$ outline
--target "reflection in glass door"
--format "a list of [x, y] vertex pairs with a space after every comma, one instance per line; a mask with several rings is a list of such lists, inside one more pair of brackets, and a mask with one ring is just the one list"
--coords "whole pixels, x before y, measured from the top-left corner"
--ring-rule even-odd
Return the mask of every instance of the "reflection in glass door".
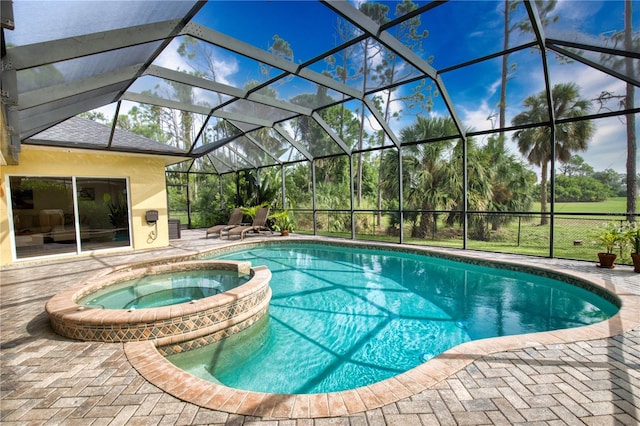
[[28, 176], [10, 176], [9, 180], [12, 204], [11, 208], [16, 259], [22, 259], [43, 256], [74, 253], [120, 247], [127, 247], [131, 246], [127, 181], [123, 178], [88, 178]]
[[13, 176], [10, 180], [13, 226], [16, 255], [17, 259], [66, 253], [73, 253], [77, 251], [73, 199], [73, 183], [71, 177], [35, 177]]
[[81, 243], [81, 251], [87, 251], [118, 247], [126, 247], [130, 245], [129, 214], [126, 179], [108, 178], [76, 178], [77, 197], [79, 224]]

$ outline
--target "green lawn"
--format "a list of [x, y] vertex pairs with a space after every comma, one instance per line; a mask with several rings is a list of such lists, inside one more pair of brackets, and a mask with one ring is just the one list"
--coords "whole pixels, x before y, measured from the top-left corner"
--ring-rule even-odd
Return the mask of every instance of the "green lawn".
[[[616, 213], [620, 216], [607, 217], [570, 215], [555, 217], [553, 256], [557, 257], [593, 261], [597, 261], [597, 253], [601, 248], [597, 241], [598, 228], [609, 220], [625, 220], [623, 215], [626, 210], [626, 198], [620, 197], [597, 203], [556, 203], [556, 213], [586, 213], [595, 214], [600, 213], [607, 214]], [[493, 252], [500, 252], [541, 256], [548, 256], [550, 252], [550, 225], [540, 225], [540, 219], [531, 220], [515, 220], [507, 225], [502, 226], [499, 231], [493, 233], [489, 241], [469, 239], [467, 245], [469, 249]], [[462, 239], [453, 237], [430, 239], [421, 239], [409, 238], [410, 231], [407, 227], [405, 231], [405, 242], [412, 244], [462, 248]], [[380, 235], [358, 235], [358, 238], [374, 240], [386, 240], [397, 241], [397, 238], [391, 238]], [[630, 263], [629, 259], [618, 260], [618, 263]], [[441, 224], [440, 229], [446, 228]]]
[[[557, 203], [555, 219], [553, 257], [592, 261], [597, 262], [597, 252], [602, 250], [596, 238], [599, 227], [610, 220], [623, 220], [626, 209], [626, 198], [620, 197], [597, 203]], [[549, 256], [550, 225], [540, 225], [540, 217], [529, 220], [524, 217], [502, 226], [498, 231], [492, 233], [489, 241], [469, 239], [467, 247], [474, 250], [542, 256]], [[441, 222], [439, 232], [435, 239], [428, 238], [422, 239], [410, 238], [410, 224], [405, 224], [404, 243], [432, 246], [462, 248], [462, 240], [459, 229], [447, 233], [447, 227]], [[383, 228], [375, 231], [369, 230], [356, 234], [357, 239], [398, 243], [399, 237], [387, 236]], [[350, 232], [332, 232], [322, 228], [318, 234], [343, 238], [351, 238]], [[300, 234], [313, 233], [300, 223], [296, 230]], [[631, 263], [630, 259], [618, 259], [617, 264]], [[590, 213], [591, 215], [562, 215], [562, 213]], [[617, 215], [611, 217], [592, 215], [598, 213]], [[539, 203], [531, 211], [539, 210]], [[326, 219], [321, 217], [321, 221]]]
[[[561, 213], [565, 212], [570, 213], [626, 213], [626, 197], [614, 197], [602, 202], [588, 202], [580, 203], [576, 202], [558, 203], [555, 204], [555, 213]], [[540, 203], [534, 203], [532, 211], [536, 212], [540, 212]]]

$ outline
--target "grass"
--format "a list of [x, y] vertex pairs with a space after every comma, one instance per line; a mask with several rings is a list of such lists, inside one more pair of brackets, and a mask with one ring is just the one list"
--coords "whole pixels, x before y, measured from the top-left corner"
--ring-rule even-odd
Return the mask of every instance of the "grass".
[[[626, 197], [613, 197], [601, 202], [557, 202], [554, 207], [556, 213], [602, 213], [606, 214], [615, 213], [622, 214], [626, 212]], [[531, 211], [540, 212], [540, 203], [534, 203]]]
[[[600, 203], [556, 203], [555, 208], [556, 215], [555, 219], [553, 257], [591, 261], [597, 262], [597, 252], [602, 249], [596, 241], [597, 229], [608, 220], [623, 220], [626, 209], [626, 197], [616, 197]], [[489, 241], [468, 239], [467, 248], [475, 250], [541, 256], [550, 256], [550, 225], [540, 225], [539, 218], [529, 220], [515, 220], [492, 233]], [[420, 239], [410, 237], [410, 225], [405, 224], [404, 243], [442, 247], [462, 248], [461, 234], [459, 229], [437, 235], [435, 239], [428, 238]], [[399, 237], [387, 235], [383, 228], [356, 233], [356, 239], [363, 240], [399, 243]], [[319, 235], [341, 238], [351, 238], [351, 231], [330, 231], [322, 229], [317, 231]], [[312, 230], [300, 225], [296, 229], [299, 234], [313, 234]], [[619, 259], [616, 263], [631, 264], [630, 259]], [[562, 215], [562, 213], [587, 213], [590, 215]], [[448, 229], [441, 222], [438, 229], [442, 231]], [[539, 210], [539, 204], [534, 206], [533, 211]], [[617, 214], [608, 218], [606, 214]], [[603, 216], [597, 217], [600, 212]]]
[[[559, 215], [555, 218], [553, 257], [591, 261], [597, 261], [597, 252], [602, 250], [596, 240], [597, 228], [609, 220], [623, 220], [624, 216], [620, 215], [609, 218], [605, 216], [600, 217], [589, 215]], [[493, 232], [489, 241], [469, 239], [467, 245], [469, 249], [491, 252], [499, 252], [540, 256], [550, 256], [550, 225], [540, 225], [539, 218], [529, 220], [515, 220], [501, 227], [498, 232]], [[558, 212], [595, 214], [600, 213], [624, 212], [626, 208], [626, 198], [616, 198], [600, 203], [558, 203]], [[408, 244], [462, 248], [462, 236], [453, 236], [419, 239], [410, 237], [410, 229], [406, 225], [404, 242]], [[356, 234], [357, 239], [376, 241], [382, 241], [396, 243], [400, 241], [398, 237], [385, 235], [383, 231], [375, 232], [371, 231]], [[330, 232], [319, 230], [320, 235], [350, 238], [350, 232]], [[630, 263], [630, 260], [624, 259], [618, 263]], [[438, 229], [445, 230], [445, 226], [441, 223]]]

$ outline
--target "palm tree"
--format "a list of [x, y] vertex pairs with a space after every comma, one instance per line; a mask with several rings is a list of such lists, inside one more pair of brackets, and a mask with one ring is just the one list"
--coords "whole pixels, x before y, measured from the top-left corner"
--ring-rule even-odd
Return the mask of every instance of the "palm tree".
[[[493, 196], [491, 173], [492, 165], [483, 161], [484, 154], [471, 137], [466, 141], [467, 171], [467, 206], [468, 210], [484, 211], [488, 210]], [[445, 191], [453, 202], [452, 209], [457, 212], [451, 213], [447, 219], [447, 225], [451, 226], [455, 223], [462, 223], [465, 209], [463, 193], [464, 187], [462, 168], [463, 168], [463, 154], [462, 150], [464, 141], [460, 139], [454, 149], [454, 154], [448, 165], [450, 177], [449, 186]], [[488, 239], [487, 219], [482, 215], [475, 214], [470, 216], [469, 228], [471, 237], [477, 239], [484, 240]]]
[[[422, 238], [426, 237], [436, 221], [437, 214], [431, 211], [451, 208], [456, 201], [450, 197], [448, 189], [452, 187], [452, 180], [456, 178], [455, 174], [449, 166], [450, 158], [453, 153], [453, 139], [439, 142], [431, 142], [408, 146], [404, 149], [403, 162], [403, 173], [408, 177], [404, 186], [404, 196], [407, 209], [422, 210], [418, 227], [412, 231], [412, 237]], [[401, 132], [401, 141], [406, 142], [419, 141], [427, 139], [450, 135], [454, 135], [458, 133], [453, 120], [449, 118], [428, 118], [418, 117], [416, 123]]]
[[[524, 163], [513, 154], [509, 153], [504, 144], [502, 135], [492, 135], [482, 150], [482, 161], [491, 171], [491, 189], [492, 197], [490, 201], [488, 210], [492, 212], [502, 212], [529, 211], [534, 200], [532, 189], [536, 181], [535, 172], [528, 169]], [[491, 231], [498, 231], [501, 225], [505, 225], [514, 220], [515, 216], [496, 214], [492, 214], [489, 219], [491, 223]]]
[[[547, 211], [547, 183], [549, 174], [548, 167], [552, 159], [551, 126], [547, 125], [519, 130], [514, 134], [520, 153], [525, 156], [528, 162], [541, 168], [541, 225], [548, 224]], [[554, 144], [555, 158], [561, 162], [569, 161], [573, 152], [586, 150], [588, 142], [594, 132], [594, 125], [588, 120], [555, 124], [555, 139]], [[563, 83], [555, 85], [552, 89], [551, 100], [554, 110], [556, 120], [585, 116], [591, 106], [591, 101], [580, 98], [579, 87], [573, 83]], [[512, 121], [513, 125], [518, 126], [535, 123], [549, 123], [550, 119], [546, 91], [526, 98], [523, 104], [527, 109], [514, 117]]]
[[[638, 209], [637, 202], [638, 191], [637, 156], [636, 114], [630, 113], [625, 116], [626, 125], [627, 145], [626, 178], [627, 198], [627, 212], [631, 221], [635, 221], [635, 215]], [[640, 40], [637, 30], [634, 34], [633, 25], [632, 0], [625, 0], [624, 17], [624, 29], [613, 34], [605, 39], [615, 50], [621, 45], [626, 52], [636, 52], [640, 50]], [[640, 71], [640, 65], [633, 65], [639, 63], [630, 57], [602, 53], [600, 59], [601, 63], [610, 65], [613, 70], [628, 76], [638, 75]], [[627, 81], [624, 95], [611, 93], [604, 90], [598, 99], [603, 108], [605, 102], [615, 99], [621, 100], [625, 108], [631, 111], [635, 108], [635, 86]], [[638, 67], [637, 71], [634, 66]]]

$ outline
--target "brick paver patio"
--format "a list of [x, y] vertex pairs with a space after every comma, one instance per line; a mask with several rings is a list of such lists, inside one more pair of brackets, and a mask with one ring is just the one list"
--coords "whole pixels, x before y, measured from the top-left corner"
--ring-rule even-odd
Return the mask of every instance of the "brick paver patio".
[[[482, 356], [424, 391], [378, 408], [351, 415], [309, 419], [284, 419], [238, 415], [208, 409], [177, 399], [148, 382], [128, 361], [122, 343], [102, 343], [73, 341], [56, 335], [51, 330], [44, 305], [50, 297], [102, 269], [121, 264], [174, 254], [188, 254], [224, 243], [214, 239], [204, 239], [204, 230], [182, 231], [182, 239], [173, 241], [169, 249], [135, 253], [102, 255], [70, 260], [48, 261], [0, 269], [0, 366], [1, 370], [0, 419], [3, 425], [118, 425], [178, 425], [201, 424], [251, 425], [472, 425], [495, 424], [604, 425], [640, 425], [640, 317], [635, 325], [608, 338], [593, 339], [576, 332], [576, 341], [548, 344], [536, 344], [520, 349]], [[527, 262], [575, 271], [616, 286], [634, 297], [640, 295], [640, 276], [624, 265], [610, 271], [596, 268], [593, 263], [553, 259], [526, 258]], [[491, 254], [506, 258], [517, 257]]]

